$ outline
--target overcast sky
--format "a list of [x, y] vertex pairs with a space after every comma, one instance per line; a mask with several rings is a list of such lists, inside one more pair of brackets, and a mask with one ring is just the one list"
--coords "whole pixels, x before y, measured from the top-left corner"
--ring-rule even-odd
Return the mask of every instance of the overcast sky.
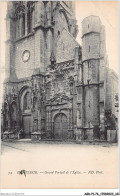
[[86, 17], [90, 15], [94, 15], [99, 16], [102, 23], [105, 27], [106, 35], [106, 46], [108, 57], [109, 63], [109, 67], [113, 69], [117, 74], [118, 72], [118, 2], [106, 1], [83, 1], [77, 1], [76, 4], [76, 17], [78, 22], [79, 28], [79, 33], [77, 37], [77, 40], [80, 44], [81, 42], [81, 21]]
[[[82, 44], [81, 37], [81, 23], [84, 18], [90, 15], [95, 15], [99, 16], [103, 25], [105, 25], [106, 33], [106, 45], [109, 62], [109, 66], [117, 73], [118, 73], [118, 2], [108, 1], [76, 1], [76, 17], [78, 24], [79, 28], [79, 32], [77, 37], [77, 41], [81, 44]], [[6, 38], [5, 35], [6, 27], [4, 17], [5, 19], [6, 13], [6, 2], [2, 2], [1, 5], [1, 43], [2, 50], [1, 48], [1, 55], [2, 75], [4, 79], [4, 74], [5, 56], [5, 45], [4, 43]]]

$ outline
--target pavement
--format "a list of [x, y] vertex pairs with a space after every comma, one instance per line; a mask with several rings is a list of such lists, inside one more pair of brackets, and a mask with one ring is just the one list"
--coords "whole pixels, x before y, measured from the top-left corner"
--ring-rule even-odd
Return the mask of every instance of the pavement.
[[[118, 146], [114, 144], [96, 144], [92, 145], [68, 143], [64, 142], [52, 142], [48, 141], [36, 142], [36, 143], [29, 140], [23, 141], [15, 142], [2, 142], [2, 154], [1, 159], [2, 177], [2, 188], [26, 188], [61, 188], [117, 188], [118, 184]], [[22, 171], [20, 170], [24, 170], [28, 172], [26, 176], [22, 175], [18, 175], [18, 171]], [[29, 174], [29, 171], [34, 171], [38, 174]]]
[[119, 145], [116, 143], [100, 142], [89, 142], [91, 141], [86, 142], [82, 142], [68, 141], [56, 141], [50, 140], [34, 141], [30, 139], [22, 139], [18, 140], [4, 141], [0, 142], [2, 143], [2, 149], [1, 147], [2, 153], [7, 150], [5, 149], [9, 147], [11, 150], [11, 148], [15, 149], [20, 150], [28, 149], [29, 147], [29, 150], [33, 148], [33, 149], [39, 146], [44, 145], [49, 145], [47, 146], [53, 145], [51, 146], [60, 145], [69, 145], [67, 146], [71, 145], [88, 146], [95, 146], [108, 147], [115, 146]]

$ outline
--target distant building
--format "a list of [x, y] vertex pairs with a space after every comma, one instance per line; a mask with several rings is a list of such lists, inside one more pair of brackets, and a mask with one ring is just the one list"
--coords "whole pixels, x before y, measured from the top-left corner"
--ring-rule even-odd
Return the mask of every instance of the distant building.
[[69, 140], [107, 140], [107, 129], [116, 130], [116, 123], [109, 123], [111, 118], [116, 122], [118, 118], [114, 105], [114, 99], [115, 95], [118, 91], [118, 77], [109, 69], [107, 59], [105, 41], [105, 31], [104, 27], [101, 23], [100, 18], [92, 15], [85, 18], [82, 22], [82, 47], [76, 40], [78, 29], [77, 22], [75, 18], [75, 9], [74, 2], [70, 1], [61, 1], [57, 2], [51, 1], [15, 1], [8, 2], [8, 6], [6, 20], [7, 29], [6, 52], [6, 68], [7, 72], [6, 79], [4, 83], [3, 124], [4, 131], [13, 132], [13, 134], [15, 129], [18, 133], [22, 129], [24, 133], [23, 138], [42, 139]]

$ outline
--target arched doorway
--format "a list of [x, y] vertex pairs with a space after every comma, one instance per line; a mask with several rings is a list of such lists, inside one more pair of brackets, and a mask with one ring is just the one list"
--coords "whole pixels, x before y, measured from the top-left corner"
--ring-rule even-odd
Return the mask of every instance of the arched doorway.
[[24, 136], [22, 137], [27, 138], [31, 138], [31, 130], [32, 132], [31, 127], [32, 127], [31, 124], [31, 115], [24, 115], [23, 118], [23, 126]]
[[54, 119], [54, 135], [55, 139], [60, 139], [64, 140], [69, 139], [68, 132], [68, 120], [66, 115], [62, 113], [60, 113], [56, 115]]
[[21, 137], [26, 138], [31, 138], [32, 126], [33, 125], [32, 122], [33, 124], [32, 120], [31, 105], [32, 105], [31, 98], [31, 89], [27, 87], [24, 87], [20, 92], [21, 100], [20, 104], [22, 113], [22, 116], [21, 129], [23, 129], [23, 136]]

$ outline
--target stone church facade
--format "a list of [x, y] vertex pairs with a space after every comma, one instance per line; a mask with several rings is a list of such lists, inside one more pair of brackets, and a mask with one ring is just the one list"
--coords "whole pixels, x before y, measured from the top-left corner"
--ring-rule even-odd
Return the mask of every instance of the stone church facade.
[[[43, 140], [49, 139], [56, 140], [73, 140], [80, 141], [107, 140], [107, 130], [115, 130], [117, 125], [117, 114], [113, 104], [114, 96], [117, 92], [117, 76], [112, 77], [109, 70], [105, 44], [105, 31], [104, 27], [101, 23], [100, 18], [96, 16], [87, 16], [82, 22], [82, 47], [76, 40], [78, 29], [77, 22], [75, 16], [75, 7], [74, 2], [70, 1], [15, 1], [13, 2], [8, 2], [6, 21], [7, 32], [6, 49], [6, 79], [4, 82], [4, 101], [2, 110], [3, 120], [3, 133], [9, 137], [15, 137], [22, 130], [22, 137]], [[113, 78], [112, 84], [114, 83], [116, 88], [111, 87], [110, 82]]]

